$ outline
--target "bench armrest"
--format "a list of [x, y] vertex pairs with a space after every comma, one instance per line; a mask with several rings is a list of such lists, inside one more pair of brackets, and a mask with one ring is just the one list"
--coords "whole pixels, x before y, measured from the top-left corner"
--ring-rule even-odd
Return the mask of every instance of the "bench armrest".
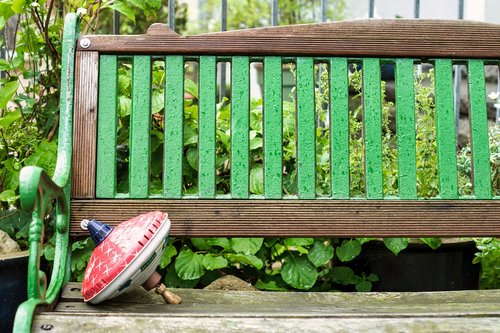
[[[68, 265], [69, 229], [69, 205], [71, 186], [71, 178], [73, 103], [74, 68], [76, 44], [79, 26], [79, 20], [76, 14], [72, 13], [67, 15], [65, 19], [63, 39], [60, 98], [60, 113], [57, 160], [54, 175], [51, 179], [43, 169], [33, 166], [24, 167], [20, 174], [20, 197], [22, 209], [31, 213], [32, 218], [29, 230], [29, 256], [27, 300], [18, 307], [14, 323], [14, 332], [30, 332], [34, 313], [39, 305], [53, 305], [66, 281]], [[55, 227], [56, 238], [55, 243], [55, 257], [49, 286], [47, 288], [45, 273], [40, 270], [40, 257], [43, 243], [44, 221], [48, 209], [54, 200], [56, 210]]]

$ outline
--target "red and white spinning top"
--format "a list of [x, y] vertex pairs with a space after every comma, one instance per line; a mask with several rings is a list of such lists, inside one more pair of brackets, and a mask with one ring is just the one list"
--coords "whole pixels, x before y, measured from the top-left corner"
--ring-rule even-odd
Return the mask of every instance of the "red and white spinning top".
[[106, 224], [95, 220], [82, 220], [81, 225], [82, 229], [88, 230], [96, 245], [86, 269], [82, 285], [82, 293], [84, 301], [96, 304], [108, 299], [113, 298], [141, 284], [147, 290], [155, 289], [157, 293], [161, 294], [167, 303], [178, 304], [182, 301], [180, 297], [167, 290], [161, 282], [161, 276], [155, 270], [159, 263], [168, 240], [167, 236], [170, 229], [170, 221], [166, 213], [156, 211], [143, 214], [124, 222], [113, 228]]

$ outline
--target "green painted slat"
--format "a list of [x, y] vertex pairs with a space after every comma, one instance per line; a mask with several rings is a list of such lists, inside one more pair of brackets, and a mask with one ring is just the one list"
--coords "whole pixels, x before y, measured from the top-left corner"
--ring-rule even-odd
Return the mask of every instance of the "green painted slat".
[[314, 70], [314, 63], [312, 58], [305, 58], [301, 57], [297, 59], [297, 163], [298, 198], [303, 199], [312, 199], [316, 197], [315, 182], [315, 121], [315, 109]]
[[167, 56], [165, 60], [166, 74], [165, 105], [165, 123], [164, 166], [163, 189], [164, 196], [168, 198], [180, 198], [182, 195], [182, 180], [183, 140], [183, 105], [184, 101], [183, 97], [184, 93], [184, 60], [182, 56]]
[[199, 78], [200, 82], [199, 93], [199, 174], [198, 185], [200, 198], [215, 198], [215, 168], [216, 156], [215, 152], [216, 124], [216, 58], [213, 56], [201, 56], [199, 64]]
[[99, 85], [98, 116], [97, 144], [96, 187], [96, 197], [101, 198], [112, 198], [115, 196], [117, 184], [116, 169], [116, 153], [117, 111], [117, 73], [118, 65], [117, 56], [107, 55], [101, 55], [99, 62], [100, 66]]
[[416, 180], [416, 142], [415, 119], [415, 102], [413, 64], [413, 59], [397, 59], [396, 62], [396, 118], [398, 145], [398, 169], [399, 197], [402, 199], [417, 199]]
[[282, 197], [282, 104], [282, 65], [280, 57], [264, 57], [264, 112], [263, 116], [264, 130], [264, 193], [265, 197], [274, 199]]
[[452, 75], [452, 62], [448, 59], [437, 59], [435, 62], [435, 84], [436, 106], [436, 134], [438, 161], [439, 194], [442, 199], [454, 199], [458, 198], [457, 172], [456, 163], [456, 139], [455, 130], [454, 107], [453, 82]]
[[363, 86], [364, 108], [364, 123], [365, 145], [365, 166], [366, 188], [366, 197], [369, 199], [383, 199], [382, 149], [382, 134], [381, 130], [382, 126], [381, 105], [380, 60], [376, 58], [367, 58], [363, 60]]
[[248, 198], [249, 194], [249, 95], [250, 91], [249, 66], [249, 58], [244, 56], [236, 56], [232, 58], [232, 96], [231, 119], [231, 196], [234, 198]]
[[492, 195], [490, 168], [490, 156], [488, 130], [484, 69], [484, 62], [481, 60], [469, 60], [468, 66], [469, 76], [470, 113], [473, 168], [473, 175], [474, 195], [479, 199], [490, 199]]
[[331, 144], [331, 189], [332, 197], [338, 199], [349, 199], [349, 132], [348, 85], [348, 64], [346, 58], [334, 58], [330, 60], [330, 105], [331, 113], [330, 122]]
[[132, 110], [130, 120], [130, 152], [129, 175], [129, 192], [131, 198], [146, 198], [149, 194], [149, 186], [150, 144], [150, 123], [151, 113], [150, 109], [151, 81], [151, 58], [148, 56], [134, 56], [132, 70]]

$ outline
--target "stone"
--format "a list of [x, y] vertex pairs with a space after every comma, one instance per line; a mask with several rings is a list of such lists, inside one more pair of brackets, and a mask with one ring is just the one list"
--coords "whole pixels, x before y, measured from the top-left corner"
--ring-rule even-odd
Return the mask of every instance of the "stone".
[[246, 291], [256, 291], [257, 289], [251, 284], [235, 276], [231, 275], [228, 275], [221, 277], [214, 281], [203, 289], [210, 290], [225, 290]]
[[20, 252], [21, 250], [18, 244], [13, 240], [10, 237], [7, 233], [1, 230], [0, 231], [0, 254], [9, 254], [11, 253]]

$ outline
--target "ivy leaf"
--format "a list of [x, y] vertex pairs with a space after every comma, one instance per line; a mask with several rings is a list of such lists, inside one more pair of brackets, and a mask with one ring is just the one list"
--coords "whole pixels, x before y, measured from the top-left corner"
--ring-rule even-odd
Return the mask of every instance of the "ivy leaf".
[[357, 276], [351, 268], [343, 266], [334, 266], [330, 274], [331, 277], [333, 282], [344, 285], [350, 285], [359, 283], [361, 279]]
[[125, 16], [135, 23], [135, 9], [128, 6], [122, 1], [117, 0], [111, 4], [110, 8], [117, 11]]
[[374, 273], [370, 273], [366, 279], [367, 280], [371, 282], [377, 282], [379, 281], [379, 277], [375, 274]]
[[294, 288], [304, 290], [311, 289], [309, 288], [313, 287], [318, 277], [318, 273], [315, 266], [312, 264], [306, 256], [301, 256], [290, 253], [285, 258], [281, 271], [281, 276], [285, 282]]
[[361, 251], [361, 244], [358, 240], [354, 239], [350, 239], [352, 240], [344, 240], [341, 245], [341, 246], [336, 249], [337, 256], [342, 262], [346, 262], [351, 260], [358, 256]]
[[263, 170], [262, 165], [256, 165], [251, 169], [250, 176], [250, 184], [249, 188], [251, 193], [256, 194], [263, 194], [264, 190], [263, 175]]
[[210, 271], [227, 267], [229, 263], [228, 260], [223, 257], [219, 256], [214, 256], [211, 254], [207, 254], [203, 256], [203, 261], [202, 261], [205, 268]]
[[420, 240], [427, 244], [430, 247], [434, 250], [438, 249], [441, 245], [441, 241], [442, 242], [440, 238], [420, 238]]
[[254, 267], [260, 270], [263, 266], [263, 261], [257, 257], [253, 255], [235, 254], [227, 254], [226, 257], [231, 263], [242, 263], [253, 266]]
[[237, 253], [241, 253], [247, 255], [252, 255], [258, 252], [258, 251], [261, 247], [263, 243], [264, 238], [232, 238], [231, 243], [232, 241], [232, 249]]
[[205, 273], [205, 269], [202, 262], [203, 260], [203, 256], [195, 253], [190, 249], [186, 247], [181, 250], [175, 262], [175, 269], [179, 277], [184, 280], [192, 280], [199, 279]]
[[375, 238], [356, 238], [361, 244], [361, 245], [368, 242], [377, 239]]
[[174, 243], [169, 243], [167, 247], [165, 249], [162, 255], [159, 266], [160, 268], [164, 268], [168, 266], [171, 262], [173, 257], [178, 253], [176, 247], [172, 244]]
[[409, 238], [384, 238], [383, 241], [387, 248], [396, 255], [407, 247], [409, 243]]
[[334, 254], [334, 247], [330, 244], [325, 244], [325, 242], [318, 240], [316, 240], [313, 245], [308, 254], [308, 258], [317, 268], [329, 262], [333, 258]]

